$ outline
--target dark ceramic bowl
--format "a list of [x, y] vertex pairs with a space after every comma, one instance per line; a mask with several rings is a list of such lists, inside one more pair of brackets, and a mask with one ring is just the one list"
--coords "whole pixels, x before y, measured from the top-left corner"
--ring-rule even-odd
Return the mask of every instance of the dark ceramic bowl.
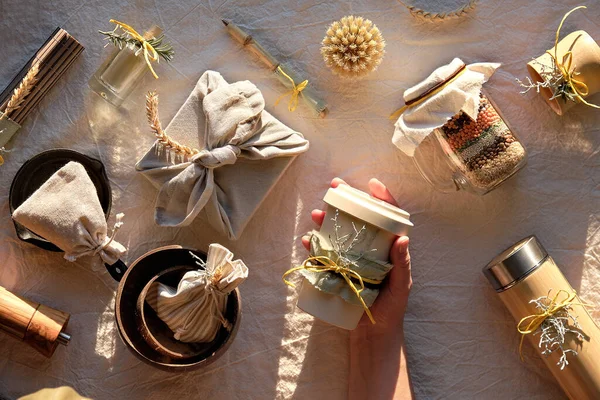
[[[76, 161], [83, 165], [95, 186], [97, 191], [102, 208], [107, 218], [110, 212], [112, 200], [111, 190], [108, 178], [103, 165], [100, 161], [75, 151], [66, 149], [53, 149], [38, 154], [24, 163], [15, 176], [11, 185], [9, 197], [9, 206], [11, 215], [23, 203], [57, 171], [71, 161]], [[13, 220], [17, 236], [22, 240], [35, 245], [46, 250], [58, 252], [62, 251], [58, 247], [27, 229]]]
[[202, 268], [196, 264], [190, 252], [206, 260], [206, 255], [200, 251], [174, 246], [167, 246], [150, 251], [135, 261], [129, 268], [121, 281], [117, 292], [115, 312], [120, 335], [127, 347], [140, 359], [150, 365], [169, 371], [184, 371], [206, 366], [218, 359], [229, 348], [237, 333], [241, 320], [241, 301], [238, 289], [229, 294], [225, 318], [233, 325], [230, 331], [222, 327], [213, 341], [209, 343], [185, 343], [175, 340], [171, 331], [158, 317], [152, 308], [140, 300], [146, 297], [142, 294], [152, 281], [157, 280], [175, 287], [185, 272]]

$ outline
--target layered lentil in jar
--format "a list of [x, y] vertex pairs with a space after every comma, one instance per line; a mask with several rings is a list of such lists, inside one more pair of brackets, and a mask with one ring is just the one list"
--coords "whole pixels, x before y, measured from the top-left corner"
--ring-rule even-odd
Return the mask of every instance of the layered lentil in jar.
[[474, 120], [462, 111], [457, 114], [442, 127], [436, 130], [438, 139], [446, 141], [449, 146], [442, 146], [446, 151], [450, 150], [449, 157], [455, 163], [468, 180], [475, 192], [486, 193], [512, 175], [525, 163], [526, 155], [525, 149], [515, 136], [487, 97], [481, 92], [477, 120]]
[[445, 192], [464, 190], [481, 195], [488, 193], [517, 172], [526, 162], [527, 155], [523, 146], [482, 87], [501, 65], [497, 63], [478, 63], [466, 64], [457, 57], [449, 63], [438, 68], [422, 81], [404, 92], [403, 97], [405, 105], [392, 114], [391, 119], [397, 118], [392, 142], [407, 155], [412, 157], [421, 175], [438, 190]]

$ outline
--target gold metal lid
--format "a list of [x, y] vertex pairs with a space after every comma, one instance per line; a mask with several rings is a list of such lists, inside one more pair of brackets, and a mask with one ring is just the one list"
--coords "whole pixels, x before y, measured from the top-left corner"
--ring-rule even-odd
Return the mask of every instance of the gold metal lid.
[[500, 292], [508, 289], [538, 268], [544, 259], [548, 258], [548, 254], [543, 246], [535, 236], [529, 236], [510, 247], [497, 256], [483, 269], [483, 273], [496, 291]]

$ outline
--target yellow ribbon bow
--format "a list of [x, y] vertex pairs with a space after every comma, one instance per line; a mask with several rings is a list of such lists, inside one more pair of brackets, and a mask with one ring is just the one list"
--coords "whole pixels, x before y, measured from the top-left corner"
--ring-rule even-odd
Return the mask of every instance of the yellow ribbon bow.
[[554, 54], [550, 51], [546, 51], [552, 58], [556, 67], [562, 75], [564, 80], [574, 93], [575, 97], [580, 101], [588, 106], [596, 108], [600, 108], [600, 106], [587, 102], [583, 97], [589, 95], [589, 90], [586, 84], [582, 81], [574, 78], [579, 73], [575, 72], [575, 67], [571, 70], [573, 55], [572, 51], [569, 51], [564, 54], [562, 58], [562, 62], [559, 61], [557, 48], [560, 36], [560, 32], [565, 21], [572, 12], [581, 9], [586, 9], [586, 6], [579, 6], [568, 12], [563, 18], [556, 33], [555, 41]]
[[[576, 292], [574, 291], [570, 293], [561, 289], [557, 293], [550, 301], [550, 303], [546, 310], [540, 313], [527, 316], [521, 319], [517, 326], [518, 333], [522, 334], [519, 347], [519, 353], [522, 361], [523, 361], [522, 348], [525, 336], [534, 333], [542, 324], [547, 318], [552, 316], [558, 312], [564, 310], [566, 307], [574, 305], [585, 306], [592, 306], [584, 303], [573, 303], [577, 296]], [[562, 293], [568, 296], [561, 301], [558, 301]]]
[[134, 29], [130, 26], [126, 24], [113, 19], [111, 19], [110, 22], [115, 24], [121, 28], [130, 35], [136, 40], [140, 42], [140, 45], [144, 52], [144, 57], [147, 64], [153, 76], [157, 79], [159, 79], [153, 68], [150, 61], [158, 61], [158, 54], [152, 45], [141, 35]]
[[[368, 307], [360, 294], [365, 288], [364, 283], [379, 284], [383, 282], [362, 277], [359, 273], [347, 267], [338, 265], [337, 263], [326, 256], [313, 256], [305, 260], [301, 266], [295, 267], [285, 272], [282, 278], [285, 284], [292, 287], [296, 286], [285, 278], [295, 272], [302, 270], [319, 273], [320, 272], [333, 272], [339, 274], [344, 278], [348, 285], [355, 294], [361, 303], [372, 324], [376, 323]], [[353, 283], [352, 278], [356, 279], [359, 283], [359, 288]]]
[[299, 100], [298, 98], [301, 93], [307, 86], [309, 82], [306, 80], [297, 85], [291, 77], [283, 71], [283, 70], [279, 65], [277, 69], [280, 73], [290, 81], [292, 85], [292, 90], [285, 93], [278, 98], [275, 103], [275, 107], [279, 104], [280, 100], [289, 95], [291, 95], [290, 100], [288, 104], [288, 110], [293, 113], [297, 107]]

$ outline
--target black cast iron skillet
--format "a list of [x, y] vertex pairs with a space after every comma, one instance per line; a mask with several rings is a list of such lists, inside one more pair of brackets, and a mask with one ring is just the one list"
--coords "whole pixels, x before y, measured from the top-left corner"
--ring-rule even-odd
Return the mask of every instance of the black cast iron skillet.
[[[83, 165], [96, 188], [101, 205], [106, 218], [108, 219], [112, 203], [112, 194], [108, 178], [103, 164], [98, 160], [72, 150], [64, 149], [52, 149], [38, 154], [24, 163], [15, 176], [11, 185], [9, 197], [9, 206], [11, 215], [24, 202], [56, 172], [70, 161], [74, 161]], [[43, 249], [55, 252], [62, 252], [60, 248], [29, 230], [20, 224], [13, 220], [16, 233], [19, 239], [37, 246]], [[108, 272], [116, 281], [120, 281], [128, 267], [119, 259], [114, 265], [105, 264]]]

